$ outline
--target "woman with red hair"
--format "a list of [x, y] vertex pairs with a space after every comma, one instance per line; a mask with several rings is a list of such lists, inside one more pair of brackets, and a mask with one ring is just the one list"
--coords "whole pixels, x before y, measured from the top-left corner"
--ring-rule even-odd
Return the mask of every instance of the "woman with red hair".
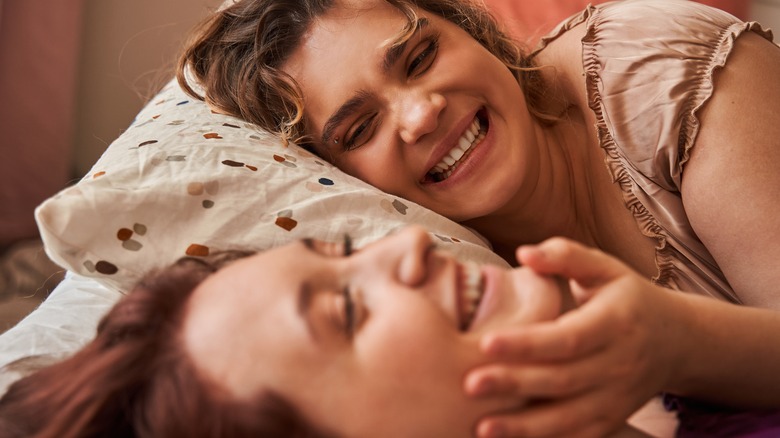
[[[144, 299], [117, 307], [94, 344], [61, 367], [21, 382], [4, 400], [6, 429], [18, 428], [17, 435], [62, 432], [101, 434], [109, 424], [135, 434], [172, 435], [183, 433], [243, 434], [249, 418], [274, 419], [263, 433], [273, 436], [290, 418], [306, 420], [283, 433], [350, 436], [602, 436], [622, 430], [629, 415], [661, 392], [680, 414], [680, 437], [721, 432], [729, 436], [778, 432], [780, 347], [765, 335], [780, 330], [780, 279], [779, 174], [780, 52], [760, 26], [686, 0], [630, 0], [591, 7], [560, 24], [533, 53], [524, 53], [480, 6], [456, 0], [239, 0], [208, 19], [181, 57], [180, 84], [221, 112], [235, 115], [298, 143], [378, 188], [413, 201], [480, 231], [506, 260], [524, 265], [514, 272], [473, 267], [437, 254], [419, 230], [412, 230], [347, 257], [349, 245], [335, 246], [308, 241], [238, 261], [211, 275], [183, 281], [186, 296], [147, 315]], [[199, 394], [176, 408], [190, 382], [195, 382]], [[188, 84], [186, 71], [205, 89], [202, 97]]]

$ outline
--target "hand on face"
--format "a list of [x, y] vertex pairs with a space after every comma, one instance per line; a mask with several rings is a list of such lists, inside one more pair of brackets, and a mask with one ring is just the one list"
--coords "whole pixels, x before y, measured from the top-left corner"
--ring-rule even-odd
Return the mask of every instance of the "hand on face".
[[537, 245], [518, 248], [517, 257], [521, 264], [543, 275], [558, 275], [568, 279], [571, 290], [579, 307], [551, 321], [493, 332], [483, 337], [481, 347], [492, 363], [472, 369], [467, 375], [463, 384], [468, 395], [478, 398], [512, 394], [534, 401], [530, 406], [518, 412], [497, 413], [484, 418], [478, 423], [477, 432], [479, 437], [498, 436], [603, 436], [623, 425], [630, 415], [666, 386], [676, 354], [674, 341], [682, 328], [672, 309], [671, 292], [654, 286], [617, 260], [603, 253], [561, 238], [554, 238]]
[[445, 252], [436, 250], [428, 233], [420, 227], [411, 227], [351, 252], [345, 244], [303, 240], [237, 261], [206, 279], [192, 295], [183, 329], [185, 346], [199, 370], [241, 399], [270, 389], [294, 406], [311, 423], [345, 437], [471, 437], [473, 425], [483, 414], [519, 407], [517, 396], [472, 399], [463, 393], [459, 385], [466, 371], [486, 361], [478, 349], [481, 337], [491, 331], [555, 317], [560, 313], [560, 291], [554, 280], [529, 269], [509, 270], [460, 262]]

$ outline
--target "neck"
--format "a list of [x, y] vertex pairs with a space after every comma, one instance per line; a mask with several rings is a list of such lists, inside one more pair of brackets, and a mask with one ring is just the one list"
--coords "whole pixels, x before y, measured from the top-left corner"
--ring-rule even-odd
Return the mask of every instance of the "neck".
[[607, 173], [603, 163], [603, 154], [598, 157], [583, 139], [592, 136], [577, 111], [568, 111], [562, 120], [552, 126], [537, 126], [537, 144], [539, 148], [539, 170], [536, 180], [527, 182], [528, 190], [522, 190], [502, 208], [492, 214], [467, 221], [466, 224], [480, 231], [494, 246], [494, 250], [509, 262], [514, 264], [514, 251], [517, 246], [529, 243], [536, 243], [553, 236], [567, 237], [592, 246], [598, 246], [599, 241], [594, 212], [598, 203], [592, 178], [593, 172]]

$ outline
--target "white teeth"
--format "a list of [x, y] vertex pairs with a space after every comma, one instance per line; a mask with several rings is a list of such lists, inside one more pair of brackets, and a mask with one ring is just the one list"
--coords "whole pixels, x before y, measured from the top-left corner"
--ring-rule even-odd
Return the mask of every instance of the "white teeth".
[[458, 141], [457, 145], [438, 163], [434, 166], [430, 172], [434, 178], [438, 181], [448, 178], [457, 166], [459, 161], [477, 144], [485, 137], [485, 133], [480, 130], [481, 127], [478, 118], [475, 118]]
[[[460, 150], [457, 152], [461, 152], [461, 154], [467, 150], [473, 141], [473, 136], [472, 134], [472, 139], [467, 139], [468, 135], [464, 135], [466, 136], [460, 138], [458, 144]], [[471, 134], [470, 131], [467, 131], [467, 134]]]
[[483, 295], [483, 280], [480, 268], [477, 264], [471, 263], [466, 263], [462, 265], [461, 274], [461, 282], [463, 290], [463, 295], [464, 299], [462, 305], [464, 314], [462, 319], [463, 325], [462, 329], [467, 329], [471, 324]]
[[[466, 148], [472, 142], [473, 142], [475, 138], [475, 134], [473, 134], [470, 130], [465, 132], [465, 139], [468, 139]], [[462, 147], [464, 138], [461, 138], [460, 143]]]

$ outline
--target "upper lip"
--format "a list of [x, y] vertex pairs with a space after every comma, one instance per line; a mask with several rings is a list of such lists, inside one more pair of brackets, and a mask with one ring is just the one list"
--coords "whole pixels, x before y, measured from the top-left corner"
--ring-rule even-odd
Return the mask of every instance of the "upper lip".
[[479, 112], [476, 110], [463, 117], [450, 131], [433, 149], [429, 159], [425, 166], [423, 176], [422, 174], [419, 181], [424, 181], [429, 171], [445, 157], [455, 147], [456, 147], [460, 138]]

